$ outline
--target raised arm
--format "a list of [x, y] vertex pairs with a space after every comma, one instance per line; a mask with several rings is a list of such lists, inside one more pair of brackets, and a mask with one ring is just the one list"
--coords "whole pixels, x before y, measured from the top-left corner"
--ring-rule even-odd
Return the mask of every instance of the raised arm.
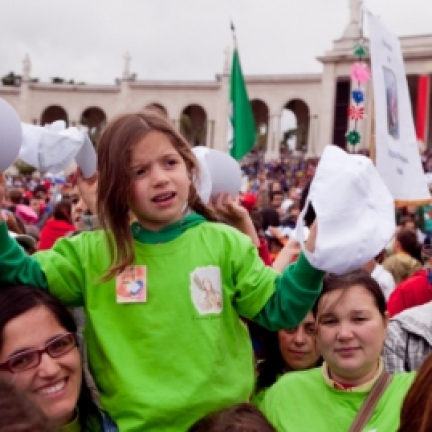
[[[0, 281], [9, 283], [30, 285], [47, 290], [47, 284], [45, 276], [38, 262], [26, 254], [19, 244], [9, 236], [7, 226], [0, 213]], [[4, 200], [6, 184], [4, 173], [0, 173], [0, 204]]]
[[[253, 319], [257, 323], [270, 330], [278, 330], [284, 328], [294, 328], [301, 322], [310, 310], [321, 291], [322, 283], [324, 272], [311, 266], [304, 255], [300, 253], [298, 260], [294, 263], [285, 268], [281, 276], [276, 279], [276, 289], [263, 308]], [[315, 248], [315, 243], [317, 231], [316, 222], [311, 227], [308, 239], [306, 243], [306, 247], [309, 252], [313, 252]]]

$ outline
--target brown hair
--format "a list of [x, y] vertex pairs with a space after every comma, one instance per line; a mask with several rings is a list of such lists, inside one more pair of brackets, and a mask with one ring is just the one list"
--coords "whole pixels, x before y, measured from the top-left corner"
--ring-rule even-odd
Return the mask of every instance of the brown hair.
[[421, 246], [418, 242], [417, 236], [415, 232], [409, 229], [405, 228], [401, 228], [396, 234], [395, 238], [399, 243], [403, 251], [410, 255], [413, 258], [417, 260], [422, 263], [421, 250]]
[[[385, 297], [379, 285], [370, 275], [365, 269], [358, 269], [344, 275], [328, 274], [323, 278], [323, 288], [313, 307], [313, 313], [317, 318], [318, 326], [319, 324], [318, 307], [324, 295], [336, 290], [343, 289], [342, 296], [346, 291], [347, 289], [353, 286], [358, 285], [362, 286], [370, 293], [374, 300], [374, 302], [382, 317], [386, 320], [386, 302]], [[330, 308], [335, 307], [332, 304]]]
[[210, 414], [195, 423], [189, 430], [189, 432], [276, 432], [276, 430], [256, 407], [248, 403], [240, 403], [230, 408]]
[[[198, 163], [187, 142], [174, 128], [167, 118], [154, 109], [146, 109], [141, 112], [132, 114], [124, 114], [112, 120], [107, 126], [101, 136], [97, 147], [98, 159], [99, 182], [97, 200], [100, 223], [106, 234], [111, 262], [110, 266], [102, 280], [108, 280], [120, 273], [134, 261], [133, 237], [130, 229], [129, 206], [128, 201], [131, 193], [132, 181], [130, 166], [130, 156], [132, 148], [151, 131], [157, 131], [165, 134], [183, 159], [190, 175], [194, 177], [198, 175]], [[188, 200], [189, 207], [209, 220], [214, 221], [218, 220], [200, 199], [193, 184], [191, 183]]]
[[397, 432], [428, 432], [432, 430], [432, 395], [431, 391], [432, 383], [432, 353], [425, 360], [417, 373], [416, 377], [405, 398], [402, 407], [400, 417], [400, 426]]
[[60, 220], [68, 222], [72, 223], [71, 222], [71, 215], [72, 205], [70, 201], [64, 199], [60, 201], [54, 206], [54, 208], [52, 214], [53, 218], [56, 220]]
[[24, 232], [20, 227], [18, 222], [17, 219], [13, 213], [8, 212], [7, 215], [6, 223], [8, 230], [13, 232], [17, 234], [23, 234]]
[[55, 431], [49, 425], [49, 421], [35, 405], [23, 394], [7, 381], [0, 380], [0, 430], [12, 432], [44, 432]]
[[415, 227], [417, 224], [414, 218], [410, 216], [404, 216], [400, 218], [399, 225], [404, 228], [406, 224], [412, 222], [410, 223], [414, 223]]
[[20, 189], [16, 188], [13, 188], [9, 189], [7, 196], [9, 200], [13, 205], [17, 205], [22, 203], [23, 194]]

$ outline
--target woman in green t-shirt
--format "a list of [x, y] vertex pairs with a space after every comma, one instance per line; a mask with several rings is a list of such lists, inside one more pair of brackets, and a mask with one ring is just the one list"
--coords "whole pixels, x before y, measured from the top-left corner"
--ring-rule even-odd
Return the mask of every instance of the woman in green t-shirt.
[[[344, 276], [328, 275], [324, 280], [323, 290], [314, 308], [317, 319], [316, 338], [318, 347], [324, 359], [323, 367], [301, 372], [286, 374], [268, 391], [261, 406], [264, 413], [279, 431], [314, 432], [344, 432], [348, 431], [363, 403], [383, 373], [383, 365], [380, 355], [386, 334], [388, 320], [385, 299], [379, 285], [363, 270], [357, 270]], [[377, 402], [370, 418], [363, 426], [365, 431], [388, 432], [397, 431], [401, 404], [413, 378], [413, 374], [396, 374]]]
[[260, 338], [262, 342], [262, 360], [257, 363], [257, 383], [255, 395], [253, 399], [255, 404], [260, 403], [264, 397], [266, 390], [270, 387], [283, 375], [288, 372], [307, 370], [319, 366], [322, 362], [322, 358], [317, 347], [315, 339], [315, 317], [313, 311], [310, 311], [300, 324], [296, 327], [289, 329], [283, 329], [276, 332], [271, 332], [264, 329], [260, 329]]

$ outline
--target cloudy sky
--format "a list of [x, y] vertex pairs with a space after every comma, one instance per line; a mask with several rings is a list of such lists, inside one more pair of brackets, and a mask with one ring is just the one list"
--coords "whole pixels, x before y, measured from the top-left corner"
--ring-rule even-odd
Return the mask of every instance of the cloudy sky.
[[[12, 71], [21, 74], [22, 60], [28, 52], [32, 63], [32, 76], [46, 82], [56, 76], [88, 83], [111, 83], [122, 74], [124, 53], [129, 51], [132, 57], [131, 72], [137, 73], [138, 79], [212, 80], [222, 69], [225, 47], [232, 44], [229, 23], [231, 17], [235, 24], [244, 74], [275, 74], [321, 72], [320, 64], [314, 59], [331, 48], [333, 40], [341, 36], [349, 17], [349, 0], [60, 0], [0, 0], [0, 77]], [[432, 0], [366, 0], [366, 6], [373, 12], [396, 34], [401, 35], [432, 33]]]

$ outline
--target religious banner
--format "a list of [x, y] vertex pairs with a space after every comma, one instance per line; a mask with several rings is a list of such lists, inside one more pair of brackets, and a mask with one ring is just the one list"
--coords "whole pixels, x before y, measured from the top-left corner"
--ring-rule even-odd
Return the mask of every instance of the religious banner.
[[396, 206], [425, 204], [432, 201], [421, 163], [412, 113], [411, 103], [400, 44], [398, 38], [386, 29], [377, 17], [368, 12], [368, 19], [370, 38], [370, 49], [375, 111], [375, 135], [376, 166], [379, 172], [395, 200]]

